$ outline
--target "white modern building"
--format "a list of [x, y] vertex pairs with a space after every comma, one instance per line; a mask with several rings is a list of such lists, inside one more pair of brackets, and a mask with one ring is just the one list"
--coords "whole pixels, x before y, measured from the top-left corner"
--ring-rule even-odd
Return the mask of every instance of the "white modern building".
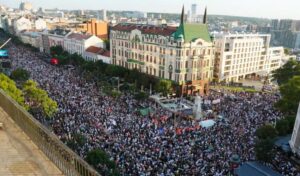
[[30, 20], [24, 17], [20, 17], [19, 19], [15, 20], [14, 25], [14, 30], [17, 35], [22, 31], [24, 30], [28, 30], [32, 29], [32, 24]]
[[299, 157], [300, 155], [300, 102], [299, 104], [298, 111], [295, 122], [293, 131], [291, 139], [289, 143], [291, 148], [294, 154], [295, 152]]
[[282, 63], [282, 59], [284, 58], [284, 47], [270, 47], [270, 41], [271, 35], [255, 34], [228, 34], [216, 34], [215, 37], [216, 59], [215, 60], [215, 71], [214, 75], [220, 81], [232, 81], [237, 82], [241, 79], [248, 77], [255, 76], [266, 76], [270, 74], [274, 70], [280, 67]]
[[72, 53], [70, 54], [76, 53], [83, 56], [85, 51], [88, 47], [93, 46], [103, 48], [105, 48], [105, 44], [104, 41], [94, 35], [88, 35], [77, 33], [71, 33], [64, 38], [64, 49], [70, 53]]

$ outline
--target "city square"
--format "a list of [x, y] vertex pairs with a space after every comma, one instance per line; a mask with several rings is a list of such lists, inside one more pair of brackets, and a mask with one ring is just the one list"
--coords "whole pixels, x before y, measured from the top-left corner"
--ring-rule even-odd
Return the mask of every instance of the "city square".
[[[280, 43], [280, 34], [278, 25], [298, 29], [300, 22], [284, 20], [268, 20], [268, 26], [262, 26], [255, 31], [252, 24], [240, 32], [243, 26], [229, 20], [232, 27], [225, 30], [217, 30], [214, 20], [210, 25], [206, 6], [203, 14], [197, 14], [197, 4], [193, 4], [187, 14], [184, 5], [180, 14], [176, 16], [176, 24], [164, 22], [160, 13], [154, 21], [154, 13], [151, 18], [144, 14], [140, 19], [148, 22], [133, 21], [133, 17], [128, 18], [128, 22], [122, 22], [124, 14], [116, 15], [104, 9], [97, 13], [97, 19], [87, 17], [90, 12], [77, 11], [73, 15], [56, 10], [48, 11], [41, 9], [35, 12], [35, 23], [28, 18], [32, 8], [30, 3], [21, 3], [19, 11], [28, 13], [12, 20], [13, 28], [8, 22], [14, 12], [4, 12], [0, 19], [1, 28], [0, 35], [0, 83], [1, 95], [6, 93], [17, 106], [6, 106], [7, 100], [0, 100], [2, 118], [0, 118], [0, 136], [7, 141], [11, 141], [5, 135], [13, 123], [9, 116], [13, 116], [12, 107], [30, 113], [37, 122], [25, 122], [34, 127], [28, 132], [19, 125], [30, 140], [29, 132], [39, 136], [48, 146], [53, 144], [48, 138], [55, 139], [55, 145], [64, 147], [57, 149], [60, 160], [71, 168], [62, 169], [65, 165], [57, 163], [44, 148], [35, 143], [39, 137], [26, 142], [27, 147], [21, 148], [14, 147], [17, 139], [3, 149], [14, 152], [26, 150], [29, 154], [17, 159], [32, 160], [39, 158], [39, 163], [32, 162], [10, 169], [12, 174], [51, 175], [111, 175], [172, 176], [191, 175], [200, 176], [245, 175], [271, 175], [300, 176], [300, 106], [297, 113], [299, 102], [300, 68], [298, 46], [286, 46], [284, 42]], [[50, 22], [38, 17], [39, 15], [61, 19], [74, 16], [87, 19], [75, 25], [71, 22], [64, 25], [59, 22]], [[273, 31], [265, 34], [263, 27], [270, 27]], [[14, 119], [27, 118], [16, 112]], [[6, 166], [0, 173], [8, 172]], [[5, 157], [5, 151], [0, 151], [1, 156]], [[47, 156], [51, 160], [45, 165]], [[38, 150], [38, 154], [29, 153]], [[6, 145], [0, 142], [1, 148]], [[287, 29], [291, 33], [297, 33]]]

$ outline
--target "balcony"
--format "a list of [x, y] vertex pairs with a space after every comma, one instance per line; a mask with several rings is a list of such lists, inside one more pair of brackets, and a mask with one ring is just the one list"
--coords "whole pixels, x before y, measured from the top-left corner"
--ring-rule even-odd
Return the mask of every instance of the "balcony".
[[185, 73], [189, 72], [189, 69], [187, 68], [183, 68], [185, 69], [175, 69], [175, 72], [178, 73]]
[[134, 59], [127, 59], [128, 64], [129, 63], [133, 63], [143, 65], [145, 65], [145, 63]]

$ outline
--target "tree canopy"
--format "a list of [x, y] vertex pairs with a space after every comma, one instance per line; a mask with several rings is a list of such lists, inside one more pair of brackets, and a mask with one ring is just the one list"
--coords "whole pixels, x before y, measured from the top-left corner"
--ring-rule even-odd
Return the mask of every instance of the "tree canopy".
[[13, 99], [22, 106], [26, 109], [28, 109], [28, 107], [25, 103], [25, 99], [23, 94], [21, 90], [17, 88], [15, 82], [8, 77], [2, 73], [0, 73], [0, 88], [6, 93]]
[[265, 125], [257, 129], [255, 135], [256, 133], [256, 136], [260, 139], [265, 139], [270, 138], [272, 139], [276, 137], [277, 135], [276, 129], [271, 125]]
[[62, 55], [64, 51], [62, 46], [58, 45], [54, 46], [53, 45], [50, 49], [50, 52], [52, 56], [58, 55]]
[[289, 115], [294, 115], [296, 114], [300, 99], [300, 76], [294, 76], [292, 79], [288, 80], [288, 82], [280, 86], [281, 98], [276, 104], [276, 107], [282, 112]]
[[106, 175], [118, 175], [118, 171], [116, 165], [113, 161], [109, 159], [109, 155], [105, 152], [102, 150], [98, 149], [94, 149], [87, 153], [86, 161], [99, 171], [101, 174]]
[[48, 96], [47, 92], [39, 88], [38, 87], [36, 82], [32, 80], [27, 80], [23, 85], [23, 91], [26, 99], [26, 103], [28, 103], [29, 104], [31, 109], [34, 110], [39, 110], [47, 117], [51, 117], [58, 111], [58, 107], [57, 103]]
[[279, 85], [282, 85], [286, 83], [292, 78], [295, 76], [300, 76], [300, 63], [295, 60], [291, 60], [293, 59], [290, 60], [280, 68], [274, 71], [273, 72], [273, 80], [276, 80]]
[[273, 149], [275, 137], [277, 136], [277, 132], [275, 128], [271, 125], [268, 124], [268, 125], [261, 126], [261, 127], [257, 129], [255, 133], [258, 138], [256, 141], [254, 150], [255, 150], [256, 159], [257, 159], [264, 162], [270, 162], [272, 159], [274, 155]]
[[172, 81], [168, 80], [160, 80], [156, 87], [156, 89], [157, 91], [162, 93], [164, 95], [162, 96], [167, 96], [168, 94], [172, 92]]
[[18, 68], [13, 71], [12, 72], [10, 77], [12, 77], [10, 78], [16, 81], [20, 81], [23, 82], [28, 80], [30, 77], [30, 72], [27, 71], [27, 70], [20, 68]]
[[273, 140], [269, 138], [265, 139], [261, 139], [257, 141], [255, 145], [255, 149], [256, 159], [260, 160], [261, 161], [268, 162], [272, 161], [274, 155], [273, 148]]

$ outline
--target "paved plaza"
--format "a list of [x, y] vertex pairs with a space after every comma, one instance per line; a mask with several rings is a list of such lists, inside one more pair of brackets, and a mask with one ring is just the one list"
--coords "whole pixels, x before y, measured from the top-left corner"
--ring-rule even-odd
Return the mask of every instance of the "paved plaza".
[[21, 131], [21, 130], [4, 111], [0, 106], [0, 122], [4, 122], [4, 128], [0, 130], [0, 176], [32, 176], [36, 175], [37, 176], [46, 175], [57, 176], [63, 175], [58, 168], [45, 156], [29, 138], [26, 134]]

